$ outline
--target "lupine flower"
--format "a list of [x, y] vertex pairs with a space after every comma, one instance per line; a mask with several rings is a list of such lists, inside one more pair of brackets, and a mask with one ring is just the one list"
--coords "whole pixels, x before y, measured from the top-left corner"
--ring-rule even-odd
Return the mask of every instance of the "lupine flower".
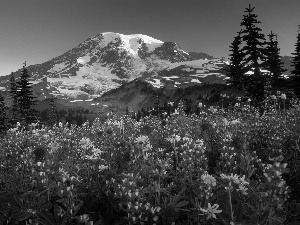
[[168, 141], [174, 144], [176, 143], [174, 142], [177, 142], [181, 140], [181, 137], [177, 135], [173, 135], [168, 138], [167, 139]]
[[281, 98], [282, 100], [286, 100], [286, 95], [285, 94], [281, 94]]
[[209, 175], [207, 172], [201, 176], [201, 178], [205, 184], [212, 186], [216, 186], [216, 180], [213, 176]]
[[207, 214], [207, 219], [213, 218], [216, 219], [216, 215], [214, 214], [218, 213], [220, 213], [223, 211], [221, 210], [217, 210], [219, 206], [218, 204], [214, 204], [212, 207], [210, 203], [208, 203], [208, 205], [207, 209], [204, 209], [200, 208], [200, 210], [206, 214]]
[[239, 119], [238, 119], [231, 121], [230, 124], [234, 125], [240, 123]]
[[149, 143], [149, 138], [147, 136], [141, 135], [135, 139], [135, 142], [139, 144], [145, 144]]
[[278, 98], [274, 95], [269, 96], [272, 98], [270, 99], [276, 100]]

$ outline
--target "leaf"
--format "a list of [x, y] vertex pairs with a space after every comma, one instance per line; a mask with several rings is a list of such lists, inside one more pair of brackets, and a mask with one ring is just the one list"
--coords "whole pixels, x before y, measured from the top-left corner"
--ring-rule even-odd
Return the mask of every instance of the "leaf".
[[52, 225], [56, 225], [56, 224], [55, 220], [53, 216], [44, 211], [43, 211], [38, 214], [39, 218], [44, 219], [49, 223]]
[[253, 159], [252, 155], [251, 155], [249, 152], [245, 158], [248, 165], [250, 164]]
[[237, 222], [242, 220], [243, 216], [243, 208], [241, 202], [240, 202], [236, 205], [235, 209], [236, 208], [235, 212], [236, 218], [236, 220]]
[[253, 206], [247, 203], [242, 203], [242, 206], [244, 210], [244, 214], [249, 217], [251, 218], [253, 215], [254, 214], [256, 213], [254, 208], [254, 210], [253, 211]]
[[16, 202], [17, 202], [20, 207], [20, 208], [24, 209], [22, 201], [16, 196], [14, 194], [14, 198]]
[[74, 211], [74, 215], [76, 215], [79, 210], [82, 206], [84, 202], [82, 200], [80, 203], [76, 205]]
[[270, 224], [275, 225], [282, 225], [284, 222], [286, 217], [285, 216], [285, 212], [282, 210], [276, 210], [276, 213], [275, 211], [271, 209], [272, 210], [271, 215], [270, 217], [269, 215], [269, 220]]
[[16, 219], [18, 222], [23, 221], [27, 219], [32, 215], [26, 212], [22, 212], [24, 213], [19, 214]]
[[277, 216], [271, 216], [273, 217], [269, 217], [270, 224], [275, 225], [280, 225], [284, 224], [285, 219]]
[[175, 208], [180, 208], [187, 205], [189, 202], [190, 201], [181, 201], [174, 205]]
[[40, 218], [37, 218], [36, 221], [38, 224], [47, 225], [54, 225], [54, 224], [50, 222]]

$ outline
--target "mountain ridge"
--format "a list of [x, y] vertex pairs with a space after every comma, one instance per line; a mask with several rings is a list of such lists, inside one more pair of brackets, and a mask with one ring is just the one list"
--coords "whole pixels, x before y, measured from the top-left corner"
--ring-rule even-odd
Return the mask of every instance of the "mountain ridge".
[[[209, 85], [219, 84], [226, 85], [227, 73], [226, 68], [230, 63], [223, 58], [215, 58], [205, 53], [190, 52], [186, 52], [177, 44], [173, 42], [164, 42], [146, 35], [140, 34], [125, 35], [120, 33], [104, 32], [87, 39], [75, 47], [66, 52], [43, 63], [28, 66], [27, 69], [29, 73], [33, 91], [35, 96], [41, 101], [45, 100], [51, 97], [66, 101], [99, 99], [100, 96], [108, 98], [106, 93], [112, 93], [111, 90], [118, 92], [118, 88], [132, 81], [137, 82], [141, 80], [154, 90], [164, 89], [165, 93], [170, 95], [175, 94], [176, 90], [188, 88], [192, 86], [203, 87]], [[9, 86], [9, 79], [10, 75], [0, 77], [0, 89], [5, 90], [8, 94]], [[16, 80], [20, 75], [21, 69], [14, 73]], [[284, 61], [288, 64], [290, 61], [288, 57], [283, 57]]]

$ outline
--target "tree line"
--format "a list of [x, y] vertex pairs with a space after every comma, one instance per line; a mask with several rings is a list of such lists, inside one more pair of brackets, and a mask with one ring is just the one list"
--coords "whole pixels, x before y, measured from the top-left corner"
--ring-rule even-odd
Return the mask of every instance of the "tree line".
[[241, 29], [235, 37], [230, 46], [230, 59], [231, 63], [228, 69], [230, 79], [226, 80], [228, 84], [241, 91], [248, 97], [252, 99], [258, 105], [265, 100], [268, 95], [274, 94], [278, 91], [283, 92], [287, 90], [293, 90], [298, 99], [300, 96], [300, 24], [299, 26], [295, 52], [293, 53], [292, 64], [294, 70], [290, 72], [294, 75], [287, 79], [283, 76], [286, 71], [283, 67], [283, 63], [280, 56], [280, 49], [278, 45], [278, 40], [277, 35], [272, 32], [268, 35], [268, 40], [257, 25], [261, 23], [257, 18], [258, 17], [254, 12], [255, 7], [250, 6], [246, 8], [241, 24], [240, 22]]
[[38, 121], [42, 124], [51, 126], [62, 121], [67, 122], [70, 124], [75, 124], [79, 126], [88, 120], [88, 118], [82, 114], [88, 114], [91, 112], [87, 109], [72, 109], [64, 110], [66, 109], [57, 110], [54, 96], [49, 99], [49, 107], [43, 110], [37, 110], [32, 107], [37, 104], [37, 99], [33, 95], [32, 86], [31, 88], [32, 83], [29, 82], [29, 75], [26, 66], [26, 62], [25, 62], [19, 78], [20, 79], [16, 80], [12, 72], [9, 81], [10, 86], [9, 93], [8, 97], [10, 97], [12, 103], [10, 108], [5, 105], [5, 100], [4, 96], [0, 93], [0, 135], [5, 134], [7, 130], [13, 127], [18, 123], [20, 123], [20, 126], [25, 127], [32, 123], [36, 123]]

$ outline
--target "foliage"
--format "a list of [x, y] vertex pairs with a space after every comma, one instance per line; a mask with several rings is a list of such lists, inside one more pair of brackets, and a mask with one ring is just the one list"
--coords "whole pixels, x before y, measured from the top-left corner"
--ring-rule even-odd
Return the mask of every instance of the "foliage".
[[[27, 130], [19, 126], [10, 130], [0, 143], [1, 154], [0, 189], [0, 220], [2, 224], [116, 224], [276, 224], [286, 224], [298, 221], [297, 204], [300, 198], [297, 188], [299, 180], [299, 155], [300, 119], [297, 107], [286, 110], [277, 106], [262, 116], [249, 102], [245, 104], [236, 104], [233, 109], [202, 108], [198, 115], [186, 116], [184, 108], [184, 103], [180, 101], [178, 109], [164, 120], [166, 125], [162, 126], [160, 117], [146, 116], [139, 122], [126, 115], [120, 117], [109, 113], [107, 120], [103, 122], [97, 119], [90, 123], [86, 122], [82, 126], [78, 126], [59, 123], [52, 126], [38, 128], [36, 124], [32, 124]], [[272, 108], [274, 100], [270, 99]]]
[[[267, 42], [268, 45], [266, 49], [267, 51], [267, 68], [270, 72], [271, 78], [271, 85], [274, 90], [282, 90], [286, 86], [285, 82], [286, 83], [284, 79], [283, 74], [288, 69], [284, 69], [283, 66], [284, 63], [281, 60], [281, 58], [279, 54], [280, 50], [278, 46], [277, 35], [276, 35], [271, 31], [272, 32], [268, 35], [269, 37], [269, 42]], [[276, 41], [275, 39], [276, 36]]]
[[32, 83], [29, 82], [29, 75], [27, 70], [24, 65], [18, 82], [17, 83], [17, 88], [18, 108], [18, 112], [19, 112], [22, 119], [26, 124], [34, 121], [35, 120], [34, 113], [31, 109], [32, 105], [34, 105], [36, 101], [35, 98], [32, 93], [31, 86]]
[[4, 98], [1, 92], [0, 93], [0, 135], [1, 135], [7, 131], [8, 129], [8, 118], [7, 111], [8, 107], [6, 107], [4, 102]]
[[291, 54], [294, 55], [292, 62], [292, 66], [294, 67], [294, 69], [293, 71], [290, 72], [294, 75], [292, 78], [292, 87], [295, 91], [295, 95], [296, 93], [297, 97], [300, 97], [300, 88], [299, 90], [300, 84], [300, 24], [299, 26], [297, 38], [297, 42], [295, 44], [295, 52]]
[[239, 90], [244, 90], [244, 82], [243, 84], [245, 77], [245, 70], [243, 62], [245, 56], [241, 49], [242, 39], [241, 33], [239, 31], [238, 36], [236, 36], [230, 47], [232, 53], [230, 55], [230, 60], [231, 64], [229, 66], [229, 72], [228, 76], [231, 78], [226, 82], [230, 84], [231, 84]]

